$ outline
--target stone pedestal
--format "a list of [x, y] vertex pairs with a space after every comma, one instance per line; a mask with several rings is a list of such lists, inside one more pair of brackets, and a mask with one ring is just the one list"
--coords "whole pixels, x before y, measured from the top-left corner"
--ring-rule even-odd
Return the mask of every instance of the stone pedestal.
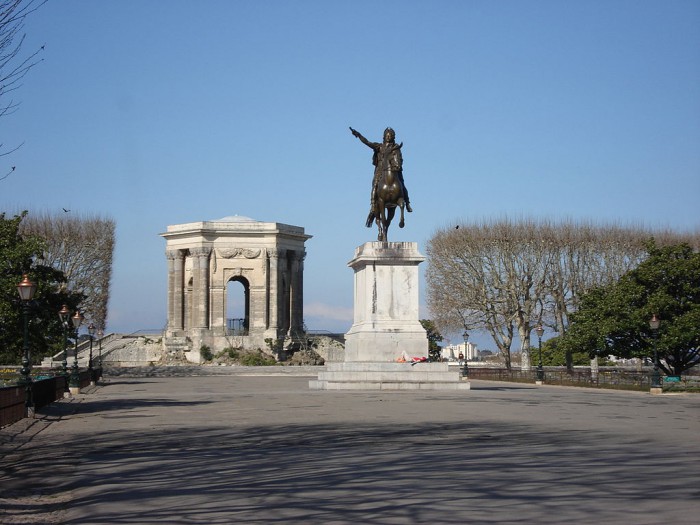
[[354, 323], [346, 335], [345, 362], [394, 362], [404, 353], [410, 357], [428, 357], [428, 342], [426, 333], [419, 321], [419, 282], [418, 265], [426, 259], [418, 251], [417, 243], [401, 242], [369, 242], [357, 247], [355, 256], [348, 264], [354, 271]]
[[[348, 264], [354, 271], [354, 323], [346, 335], [344, 363], [331, 363], [309, 385], [311, 389], [346, 390], [358, 389], [369, 390], [461, 390], [470, 388], [469, 381], [462, 381], [458, 371], [449, 371], [447, 363], [410, 362], [410, 358], [428, 358], [428, 336], [419, 321], [419, 282], [418, 265], [426, 259], [418, 251], [417, 243], [403, 242], [369, 242], [357, 247], [355, 256]], [[408, 358], [409, 362], [396, 362], [403, 357]]]

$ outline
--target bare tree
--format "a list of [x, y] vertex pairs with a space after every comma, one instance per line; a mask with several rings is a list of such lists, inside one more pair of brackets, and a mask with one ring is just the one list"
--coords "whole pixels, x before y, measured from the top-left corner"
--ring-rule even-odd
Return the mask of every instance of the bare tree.
[[[19, 103], [8, 97], [21, 86], [21, 81], [30, 69], [42, 60], [37, 57], [44, 46], [25, 57], [22, 56], [21, 51], [26, 35], [22, 33], [26, 17], [44, 4], [48, 0], [0, 0], [0, 117], [12, 113], [17, 107]], [[19, 148], [21, 144], [12, 147], [8, 151], [3, 151], [3, 144], [0, 142], [0, 157], [8, 155]], [[6, 178], [16, 169], [12, 166], [4, 175], [0, 175], [0, 181]]]
[[515, 221], [503, 220], [481, 223], [439, 232], [430, 241], [427, 248], [429, 267], [427, 275], [428, 287], [428, 303], [437, 324], [447, 330], [456, 330], [460, 328], [484, 330], [491, 335], [508, 367], [510, 366], [510, 350], [516, 329], [521, 343], [520, 348], [525, 367], [529, 367], [529, 334], [532, 328], [532, 319], [542, 318], [542, 298], [546, 284], [544, 273], [552, 254], [546, 248], [540, 225], [532, 220]]
[[76, 216], [43, 214], [28, 217], [23, 223], [23, 232], [37, 235], [46, 240], [46, 249], [39, 261], [43, 264], [62, 271], [67, 279], [67, 290], [84, 294], [87, 298], [80, 304], [84, 314], [98, 329], [104, 330], [106, 324], [115, 237], [115, 224], [113, 220], [94, 216], [80, 217]]
[[655, 238], [658, 246], [667, 246], [685, 242], [694, 247], [696, 251], [700, 248], [700, 236], [698, 232], [692, 233], [675, 232], [670, 230], [654, 230], [640, 226], [623, 226], [614, 224], [598, 226], [588, 223], [563, 222], [557, 225], [552, 240], [552, 245], [557, 253], [547, 271], [548, 290], [552, 297], [547, 302], [553, 330], [562, 334], [568, 326], [568, 316], [578, 308], [578, 299], [583, 293], [593, 287], [606, 285], [615, 281], [622, 275], [637, 266], [647, 256], [646, 243], [651, 237]]
[[570, 313], [576, 310], [579, 296], [590, 288], [612, 282], [640, 263], [646, 253], [645, 241], [654, 236], [660, 245], [687, 242], [697, 248], [699, 235], [615, 225], [596, 226], [589, 223], [538, 221], [527, 219], [516, 221], [503, 219], [495, 221], [461, 225], [438, 230], [429, 241], [427, 251], [429, 264], [427, 272], [428, 304], [433, 318], [441, 331], [482, 330], [490, 334], [506, 363], [510, 368], [510, 349], [516, 329], [520, 343], [522, 368], [530, 368], [529, 351], [530, 334], [536, 325], [542, 323], [561, 333], [566, 330]]

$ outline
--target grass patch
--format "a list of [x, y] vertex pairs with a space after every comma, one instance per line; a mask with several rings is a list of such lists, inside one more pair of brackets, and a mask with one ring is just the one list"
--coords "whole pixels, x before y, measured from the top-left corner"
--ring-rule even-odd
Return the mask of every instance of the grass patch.
[[275, 359], [259, 350], [246, 350], [239, 348], [228, 347], [217, 354], [214, 360], [218, 363], [228, 365], [255, 366], [272, 366], [277, 364]]

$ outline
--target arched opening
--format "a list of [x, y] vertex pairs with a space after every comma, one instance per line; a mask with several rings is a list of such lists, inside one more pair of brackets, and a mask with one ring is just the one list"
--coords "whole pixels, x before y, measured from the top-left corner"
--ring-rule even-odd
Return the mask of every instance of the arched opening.
[[230, 279], [227, 284], [226, 303], [226, 319], [227, 333], [230, 335], [247, 335], [249, 330], [250, 310], [250, 286], [248, 281], [243, 277], [237, 276]]

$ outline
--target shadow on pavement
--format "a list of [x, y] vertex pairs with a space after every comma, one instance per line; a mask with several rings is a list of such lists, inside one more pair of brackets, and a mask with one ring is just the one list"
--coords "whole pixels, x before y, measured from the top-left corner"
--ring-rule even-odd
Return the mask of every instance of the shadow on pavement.
[[[70, 461], [54, 462], [63, 452], [48, 446], [35, 450], [25, 465], [31, 467], [25, 486], [40, 487], [44, 500], [56, 498], [56, 510], [63, 507], [66, 494], [74, 493], [65, 524], [205, 523], [209, 524], [250, 523], [360, 523], [364, 524], [421, 523], [461, 524], [466, 523], [654, 523], [653, 510], [666, 507], [665, 521], [686, 524], [700, 494], [700, 487], [679, 474], [696, 460], [673, 448], [656, 449], [642, 436], [623, 436], [584, 431], [539, 432], [536, 425], [517, 425], [504, 422], [395, 425], [375, 423], [329, 425], [310, 424], [239, 427], [212, 426], [182, 429], [173, 428], [83, 436], [70, 445]], [[4, 500], [11, 514], [24, 515], [47, 510], [26, 500], [18, 501]], [[55, 465], [51, 481], [39, 472]], [[61, 477], [63, 471], [73, 472], [71, 476]]]
[[147, 399], [125, 399], [107, 400], [103, 401], [99, 400], [92, 400], [82, 403], [78, 412], [85, 414], [96, 413], [108, 413], [111, 411], [118, 411], [144, 408], [163, 407], [161, 408], [196, 406], [209, 404], [213, 401], [180, 401], [164, 398], [151, 398]]

